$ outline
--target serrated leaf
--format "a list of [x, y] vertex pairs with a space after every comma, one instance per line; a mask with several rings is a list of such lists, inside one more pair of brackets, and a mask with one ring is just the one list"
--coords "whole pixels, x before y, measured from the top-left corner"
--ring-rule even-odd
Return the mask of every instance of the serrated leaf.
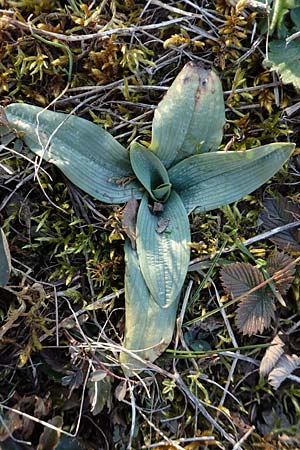
[[265, 376], [266, 375], [271, 371], [278, 361], [282, 354], [283, 356], [285, 343], [284, 342], [279, 335], [276, 335], [272, 341], [269, 348], [267, 348], [266, 352], [260, 364], [259, 370], [261, 375]]
[[2, 229], [0, 227], [0, 286], [5, 286], [7, 283], [9, 279], [11, 268], [11, 260], [9, 248], [7, 240], [5, 235]]
[[264, 280], [263, 276], [257, 268], [248, 263], [234, 263], [226, 266], [222, 269], [220, 273], [223, 287], [228, 294], [232, 295], [233, 298], [237, 298], [247, 293], [248, 291], [261, 284]]
[[285, 39], [281, 39], [279, 40], [274, 40], [269, 43], [268, 59], [265, 59], [263, 63], [266, 68], [276, 71], [280, 77], [283, 83], [287, 84], [291, 83], [298, 89], [300, 89], [300, 41], [296, 39], [291, 42], [287, 45]]
[[296, 355], [289, 355], [285, 354], [281, 356], [274, 369], [270, 373], [268, 377], [268, 381], [274, 389], [278, 389], [282, 382], [295, 370], [300, 367], [300, 358]]
[[180, 196], [187, 210], [190, 211], [194, 209], [199, 212], [205, 212], [238, 200], [247, 194], [251, 193], [263, 184], [277, 172], [290, 156], [294, 148], [294, 144], [284, 143], [275, 143], [242, 152], [213, 152], [192, 156], [180, 162], [174, 166], [168, 171], [171, 184]]
[[[185, 210], [180, 198], [176, 192], [172, 191], [164, 210], [161, 214], [156, 215], [151, 212], [148, 203], [148, 197], [145, 195], [142, 199], [138, 213], [136, 230], [137, 234], [136, 244], [139, 261], [142, 273], [148, 288], [155, 300], [162, 308], [170, 306], [177, 299], [185, 279], [189, 262], [190, 250], [187, 244], [190, 240], [190, 231], [188, 218]], [[167, 226], [164, 232], [159, 232], [159, 221], [163, 218], [168, 220]]]
[[[300, 209], [298, 205], [289, 201], [284, 196], [279, 196], [277, 199], [273, 198], [268, 199], [263, 202], [264, 208], [259, 217], [259, 220], [262, 224], [264, 231], [270, 231], [274, 229], [288, 224], [300, 220]], [[299, 228], [295, 227], [276, 233], [268, 238], [281, 249], [289, 249], [299, 251], [300, 249], [300, 232]]]
[[171, 187], [168, 174], [164, 166], [158, 157], [151, 151], [139, 143], [133, 142], [130, 148], [130, 159], [133, 171], [140, 182], [149, 193], [153, 200], [158, 201], [166, 201], [170, 195]]
[[274, 300], [268, 291], [264, 291], [264, 295], [260, 294], [253, 295], [249, 296], [243, 300], [238, 306], [237, 311], [237, 327], [244, 335], [248, 334], [249, 336], [256, 333], [262, 333], [264, 329], [270, 327], [271, 319], [275, 318], [274, 312], [275, 310]]
[[198, 152], [216, 151], [221, 142], [225, 120], [225, 112], [222, 88], [219, 78], [210, 70], [206, 70], [191, 62], [185, 65], [158, 106], [155, 112], [152, 129], [152, 141], [150, 147], [167, 167], [173, 163]]
[[139, 184], [134, 181], [129, 182], [133, 176], [128, 153], [123, 146], [116, 141], [111, 135], [99, 126], [87, 120], [77, 117], [51, 111], [27, 104], [10, 104], [5, 111], [9, 124], [18, 131], [24, 132], [24, 140], [32, 152], [55, 165], [77, 186], [94, 197], [106, 203], [121, 203], [129, 200], [133, 189], [136, 198], [140, 198]]
[[[264, 328], [269, 327], [272, 318], [274, 318], [274, 300], [270, 292], [267, 288], [263, 287], [248, 295], [240, 302], [237, 308], [237, 328], [244, 334], [252, 335], [257, 332], [263, 333]], [[245, 294], [255, 287], [260, 285], [264, 280], [262, 275], [257, 268], [247, 263], [235, 263], [229, 265], [222, 269], [221, 273], [222, 283], [226, 291], [232, 295], [233, 299]]]
[[294, 260], [295, 259], [288, 255], [283, 252], [276, 251], [268, 257], [267, 263], [267, 267], [269, 275], [273, 276], [276, 272], [278, 275], [274, 280], [277, 289], [282, 295], [286, 294], [292, 283], [294, 279], [295, 275], [295, 266], [287, 267], [289, 264], [293, 263]]
[[[137, 254], [131, 247], [128, 241], [125, 244], [125, 306], [125, 330], [124, 347], [129, 350], [135, 352], [138, 356], [144, 360], [154, 362], [164, 351], [171, 341], [176, 319], [176, 314], [179, 297], [168, 308], [161, 308], [150, 294], [142, 275]], [[127, 353], [122, 352], [119, 360], [132, 370], [137, 369], [142, 370], [146, 364], [140, 363]]]

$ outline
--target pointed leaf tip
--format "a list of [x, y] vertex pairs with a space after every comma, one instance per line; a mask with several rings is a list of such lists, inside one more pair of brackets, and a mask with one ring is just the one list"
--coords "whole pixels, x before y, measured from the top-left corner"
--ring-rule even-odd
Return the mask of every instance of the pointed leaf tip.
[[135, 181], [126, 149], [105, 130], [92, 122], [79, 117], [55, 112], [31, 105], [25, 104], [11, 104], [5, 110], [8, 122], [15, 129], [24, 133], [23, 139], [32, 152], [55, 165], [77, 186], [94, 197], [106, 203], [122, 203], [130, 200], [133, 189], [136, 198], [141, 198], [140, 185]]
[[180, 162], [171, 168], [168, 172], [171, 184], [180, 196], [187, 210], [190, 211], [194, 209], [199, 212], [205, 212], [233, 202], [238, 200], [257, 189], [276, 173], [289, 158], [295, 148], [295, 144], [285, 143], [274, 143], [242, 152], [213, 152], [192, 156]]

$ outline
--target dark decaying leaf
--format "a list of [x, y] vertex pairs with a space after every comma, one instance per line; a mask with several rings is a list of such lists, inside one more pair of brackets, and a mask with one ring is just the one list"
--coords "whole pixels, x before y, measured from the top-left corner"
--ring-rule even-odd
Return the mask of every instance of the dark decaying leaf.
[[270, 276], [272, 276], [276, 273], [278, 275], [274, 280], [276, 287], [280, 293], [280, 294], [284, 295], [290, 287], [293, 281], [295, 274], [295, 265], [288, 267], [289, 264], [293, 263], [294, 259], [288, 255], [283, 252], [276, 251], [270, 255], [267, 261], [267, 265], [268, 271]]
[[[277, 199], [273, 198], [268, 199], [263, 202], [264, 208], [260, 215], [259, 219], [262, 223], [263, 231], [270, 231], [274, 229], [300, 220], [300, 210], [299, 206], [289, 201], [284, 196], [279, 196]], [[268, 238], [281, 249], [289, 249], [299, 251], [300, 249], [300, 231], [299, 227], [296, 227], [281, 231]]]
[[91, 411], [94, 416], [100, 413], [103, 409], [106, 404], [109, 404], [111, 396], [111, 378], [108, 376], [106, 376], [102, 379], [98, 379], [98, 381], [90, 381], [88, 385], [88, 394], [90, 402], [91, 407]]
[[278, 389], [282, 382], [295, 370], [300, 367], [300, 357], [294, 354], [290, 355], [285, 354], [281, 356], [274, 369], [269, 373], [268, 381], [274, 389]]
[[[56, 447], [60, 437], [60, 432], [54, 429], [45, 426], [44, 430], [40, 437], [39, 442], [37, 449], [40, 450], [54, 450]], [[49, 420], [49, 424], [50, 424], [60, 429], [63, 425], [63, 421], [62, 417], [58, 416], [56, 416]]]
[[260, 369], [259, 367], [260, 374], [265, 376], [266, 375], [273, 369], [284, 352], [284, 346], [285, 344], [282, 338], [283, 337], [278, 334], [277, 334], [272, 341], [269, 348], [267, 349], [263, 358], [260, 364]]
[[136, 221], [137, 217], [138, 203], [133, 194], [132, 193], [132, 198], [128, 201], [123, 211], [122, 216], [122, 225], [126, 233], [130, 240], [132, 248], [135, 249], [136, 247]]
[[[237, 327], [242, 333], [250, 335], [257, 332], [261, 332], [270, 325], [271, 318], [274, 318], [274, 300], [271, 292], [268, 288], [263, 287], [248, 295], [239, 303], [237, 310]], [[246, 293], [263, 282], [264, 280], [262, 275], [257, 268], [247, 263], [234, 263], [225, 267], [221, 272], [222, 283], [226, 292], [231, 294], [233, 298], [237, 298]]]
[[11, 268], [11, 260], [10, 253], [6, 237], [2, 229], [0, 227], [0, 286], [2, 286], [6, 285], [9, 279], [10, 272]]

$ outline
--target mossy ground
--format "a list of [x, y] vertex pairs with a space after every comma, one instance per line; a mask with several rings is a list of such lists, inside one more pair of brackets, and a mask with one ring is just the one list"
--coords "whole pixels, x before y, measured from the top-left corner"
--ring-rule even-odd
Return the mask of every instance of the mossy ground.
[[[266, 185], [236, 204], [207, 214], [191, 216], [193, 259], [198, 269], [190, 272], [182, 296], [192, 286], [187, 304], [180, 302], [179, 325], [169, 350], [156, 363], [156, 367], [136, 380], [126, 381], [120, 368], [114, 344], [121, 344], [124, 329], [123, 260], [124, 231], [121, 224], [119, 207], [103, 205], [78, 190], [51, 165], [43, 164], [36, 179], [30, 155], [19, 139], [11, 141], [9, 134], [3, 138], [0, 156], [0, 224], [7, 235], [12, 256], [13, 270], [9, 285], [0, 291], [0, 317], [2, 322], [0, 348], [0, 390], [1, 412], [0, 447], [6, 449], [55, 449], [56, 432], [44, 426], [43, 420], [77, 437], [65, 448], [100, 449], [186, 448], [233, 448], [224, 436], [200, 412], [204, 407], [228, 436], [244, 442], [234, 448], [259, 449], [299, 448], [300, 390], [298, 382], [289, 380], [276, 392], [258, 372], [258, 366], [269, 343], [279, 330], [287, 330], [296, 324], [292, 351], [299, 354], [299, 280], [297, 275], [285, 299], [287, 306], [277, 308], [276, 319], [263, 334], [247, 337], [240, 334], [235, 324], [236, 304], [201, 320], [205, 314], [218, 308], [226, 299], [219, 277], [220, 266], [232, 262], [254, 262], [235, 245], [258, 234], [257, 222], [264, 195], [283, 195], [299, 204], [299, 159], [297, 155]], [[215, 69], [221, 78], [225, 94], [227, 119], [223, 148], [239, 151], [271, 142], [289, 140], [299, 145], [299, 115], [288, 116], [285, 109], [299, 102], [299, 93], [290, 85], [282, 85], [276, 75], [262, 67], [266, 51], [266, 35], [259, 32], [262, 19], [259, 13], [229, 5], [223, 0], [210, 1], [146, 2], [104, 0], [100, 2], [74, 0], [12, 1], [0, 0], [0, 89], [2, 105], [22, 101], [41, 106], [51, 104], [55, 110], [69, 112], [76, 108], [77, 114], [105, 127], [125, 146], [135, 138], [149, 143], [153, 111], [174, 78], [187, 61], [193, 60]], [[275, 247], [269, 239], [252, 243], [248, 250], [256, 259], [265, 260]], [[236, 359], [236, 352], [218, 353], [237, 346], [244, 347]], [[215, 264], [214, 257], [221, 248], [221, 259]], [[90, 375], [98, 376], [97, 391]], [[174, 356], [174, 349], [189, 351]], [[18, 415], [11, 409], [17, 409], [28, 415]], [[201, 356], [193, 354], [194, 350], [203, 351]], [[62, 434], [57, 449], [63, 443]]]

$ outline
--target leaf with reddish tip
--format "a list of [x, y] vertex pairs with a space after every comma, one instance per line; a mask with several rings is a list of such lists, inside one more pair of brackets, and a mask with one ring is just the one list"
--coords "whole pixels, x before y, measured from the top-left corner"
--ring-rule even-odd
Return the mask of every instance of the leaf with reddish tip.
[[155, 111], [152, 129], [152, 140], [150, 148], [168, 168], [174, 161], [178, 162], [186, 157], [199, 152], [216, 151], [221, 142], [225, 120], [225, 112], [222, 88], [219, 78], [210, 70], [206, 70], [191, 62], [186, 64], [174, 81]]

